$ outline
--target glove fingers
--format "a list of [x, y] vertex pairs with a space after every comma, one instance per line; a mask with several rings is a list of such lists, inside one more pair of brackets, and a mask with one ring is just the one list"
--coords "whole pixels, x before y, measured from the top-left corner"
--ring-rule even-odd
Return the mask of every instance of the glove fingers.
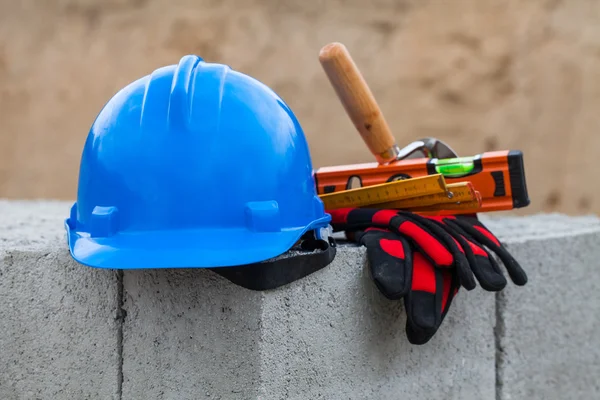
[[526, 274], [520, 265], [502, 245], [498, 239], [484, 226], [476, 219], [472, 218], [456, 218], [453, 222], [460, 227], [479, 242], [487, 247], [495, 253], [500, 258], [513, 282], [517, 285], [522, 286], [526, 284], [528, 279]]
[[443, 321], [449, 309], [453, 299], [458, 293], [460, 285], [457, 274], [452, 271], [442, 271], [443, 277], [443, 287], [442, 310], [442, 315], [441, 322]]
[[454, 279], [455, 271], [451, 269], [445, 269], [435, 268], [421, 253], [415, 252], [413, 260], [413, 278], [411, 291], [405, 298], [405, 306], [407, 314], [406, 332], [409, 342], [413, 344], [425, 344], [434, 336], [441, 324], [458, 289], [457, 283]]
[[357, 240], [366, 247], [371, 276], [375, 284], [383, 295], [389, 299], [395, 300], [401, 298], [407, 294], [410, 288], [411, 283], [412, 271], [411, 265], [412, 261], [411, 252], [407, 241], [403, 238], [389, 231], [373, 228], [369, 228], [365, 232], [357, 234]]
[[414, 222], [403, 217], [397, 216], [390, 221], [390, 228], [399, 234], [410, 238], [412, 244], [425, 254], [435, 265], [448, 268], [453, 266], [454, 262], [454, 258], [452, 252], [435, 236], [428, 230], [422, 226]]
[[488, 291], [499, 291], [505, 288], [507, 284], [507, 281], [494, 258], [482, 247], [480, 247], [472, 243], [469, 244], [476, 249], [473, 249], [476, 267], [473, 271], [482, 288]]
[[450, 251], [453, 256], [454, 265], [457, 270], [462, 286], [469, 290], [476, 288], [476, 283], [463, 247], [456, 238], [454, 233], [446, 227], [443, 223], [413, 214], [402, 214], [414, 220], [420, 225], [426, 228], [442, 241]]
[[461, 235], [457, 235], [456, 239], [457, 239], [463, 248], [472, 270], [477, 280], [483, 289], [489, 291], [498, 291], [503, 289], [507, 283], [506, 279], [499, 268], [497, 263], [483, 247], [467, 239]]
[[437, 290], [437, 279], [436, 272], [440, 273], [420, 253], [415, 252], [413, 258], [413, 277], [411, 290], [405, 298], [405, 307], [407, 315], [406, 332], [409, 342], [413, 344], [424, 344], [434, 335], [438, 327], [442, 312], [441, 305], [441, 297]]

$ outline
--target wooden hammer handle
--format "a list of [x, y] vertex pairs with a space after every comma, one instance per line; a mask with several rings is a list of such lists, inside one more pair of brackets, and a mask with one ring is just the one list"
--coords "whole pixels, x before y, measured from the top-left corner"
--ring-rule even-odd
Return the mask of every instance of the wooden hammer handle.
[[346, 48], [343, 44], [334, 42], [323, 47], [319, 54], [320, 62], [347, 113], [369, 149], [377, 159], [379, 163], [384, 164], [394, 160], [398, 149], [395, 143], [395, 139], [372, 93]]

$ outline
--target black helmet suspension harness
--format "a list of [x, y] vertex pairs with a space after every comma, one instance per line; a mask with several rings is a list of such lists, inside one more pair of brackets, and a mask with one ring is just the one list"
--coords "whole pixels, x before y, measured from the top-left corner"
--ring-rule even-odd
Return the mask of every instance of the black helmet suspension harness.
[[336, 243], [331, 235], [332, 231], [330, 226], [306, 232], [291, 250], [279, 256], [265, 261], [251, 264], [229, 267], [209, 268], [213, 271], [235, 284], [247, 289], [259, 291], [274, 289], [285, 285], [305, 277], [329, 265], [336, 256]]

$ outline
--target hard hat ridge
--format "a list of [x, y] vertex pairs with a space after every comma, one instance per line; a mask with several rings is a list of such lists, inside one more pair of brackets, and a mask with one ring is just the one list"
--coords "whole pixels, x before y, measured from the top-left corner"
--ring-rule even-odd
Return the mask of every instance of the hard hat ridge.
[[170, 129], [174, 131], [182, 131], [187, 129], [191, 118], [192, 102], [194, 98], [194, 85], [197, 81], [193, 79], [197, 68], [201, 68], [201, 63], [204, 64], [203, 58], [193, 55], [185, 55], [179, 62], [173, 74], [172, 85], [170, 91], [167, 118]]

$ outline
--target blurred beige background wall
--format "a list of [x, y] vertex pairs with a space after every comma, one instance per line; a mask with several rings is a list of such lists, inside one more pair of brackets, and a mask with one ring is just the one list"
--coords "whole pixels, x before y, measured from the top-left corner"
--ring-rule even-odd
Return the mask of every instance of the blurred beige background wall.
[[0, 197], [74, 199], [79, 159], [88, 128], [104, 103], [121, 87], [161, 66], [176, 63], [183, 54], [194, 53], [210, 61], [226, 63], [263, 81], [277, 91], [295, 111], [307, 134], [315, 167], [373, 160], [345, 114], [318, 63], [318, 50], [330, 41], [341, 41], [348, 47], [370, 85], [401, 145], [427, 135], [446, 140], [462, 155], [472, 155], [486, 150], [517, 149], [524, 151], [532, 206], [526, 212], [555, 210], [574, 214], [600, 211], [600, 186], [595, 175], [600, 138], [600, 0], [286, 0], [186, 0], [0, 0]]

